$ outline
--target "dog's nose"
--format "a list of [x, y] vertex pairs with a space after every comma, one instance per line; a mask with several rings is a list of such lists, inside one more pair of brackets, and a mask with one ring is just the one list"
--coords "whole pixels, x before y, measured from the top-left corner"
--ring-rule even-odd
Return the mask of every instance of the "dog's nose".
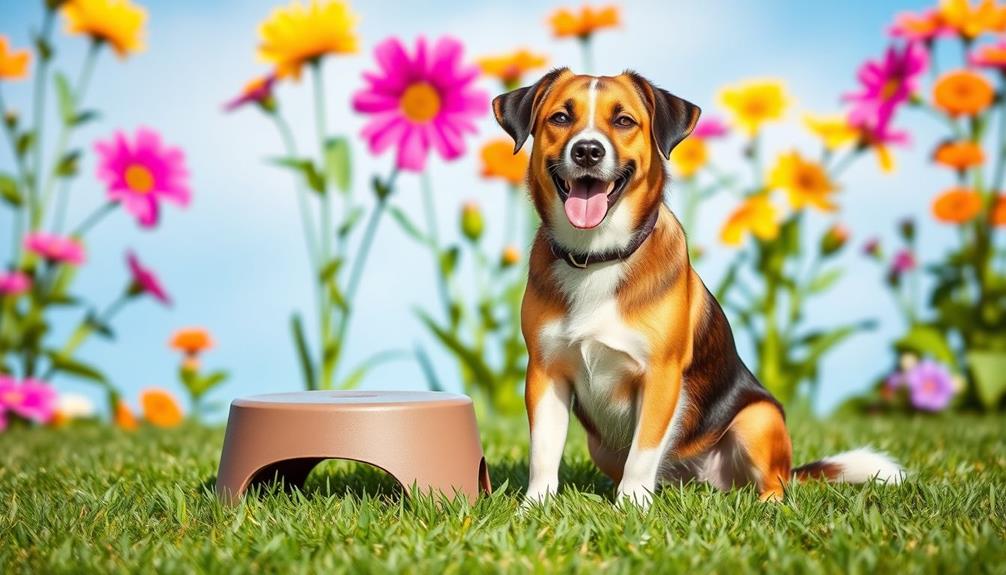
[[585, 168], [593, 167], [599, 163], [603, 158], [605, 154], [604, 148], [600, 142], [596, 140], [582, 140], [575, 143], [572, 148], [571, 153], [573, 161], [578, 165]]

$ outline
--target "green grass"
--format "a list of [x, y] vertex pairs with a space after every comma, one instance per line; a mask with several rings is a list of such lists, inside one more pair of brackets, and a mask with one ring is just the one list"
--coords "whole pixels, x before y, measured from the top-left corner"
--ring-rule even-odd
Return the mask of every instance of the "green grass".
[[857, 445], [870, 444], [897, 455], [914, 473], [902, 487], [805, 484], [792, 488], [784, 504], [761, 504], [751, 488], [722, 494], [700, 484], [664, 489], [649, 512], [618, 509], [611, 504], [612, 485], [594, 470], [586, 454], [582, 434], [574, 433], [566, 453], [561, 496], [543, 508], [519, 515], [519, 497], [526, 483], [526, 434], [523, 422], [508, 423], [488, 432], [484, 442], [496, 493], [472, 506], [425, 497], [404, 497], [394, 483], [371, 467], [328, 462], [312, 475], [302, 493], [271, 489], [232, 509], [218, 504], [211, 493], [223, 430], [192, 427], [167, 431], [148, 429], [132, 434], [94, 425], [60, 430], [19, 430], [0, 435], [0, 573], [121, 572], [404, 572], [431, 573], [605, 571], [630, 573], [669, 572], [925, 572], [1006, 573], [1006, 420], [1001, 417], [919, 418], [796, 421], [791, 424], [797, 461], [802, 462]]

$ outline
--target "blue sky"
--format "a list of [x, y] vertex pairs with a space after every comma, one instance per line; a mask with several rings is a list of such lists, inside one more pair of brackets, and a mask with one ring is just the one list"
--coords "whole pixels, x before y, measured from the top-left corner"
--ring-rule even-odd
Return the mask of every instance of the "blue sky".
[[[246, 394], [299, 389], [301, 382], [287, 326], [292, 309], [310, 310], [311, 295], [290, 176], [263, 161], [281, 152], [273, 127], [253, 109], [224, 115], [219, 106], [265, 66], [256, 59], [257, 25], [280, 2], [260, 0], [149, 0], [148, 50], [123, 62], [104, 53], [86, 100], [103, 111], [102, 119], [76, 134], [74, 144], [87, 146], [115, 130], [149, 125], [186, 151], [195, 201], [185, 212], [169, 206], [157, 232], [142, 232], [126, 214], [115, 214], [89, 237], [90, 262], [81, 272], [77, 290], [104, 306], [125, 282], [124, 250], [130, 245], [160, 275], [177, 303], [168, 310], [147, 299], [126, 309], [115, 322], [116, 343], [94, 340], [83, 347], [80, 355], [103, 368], [132, 400], [144, 386], [165, 386], [182, 395], [174, 379], [177, 357], [165, 345], [173, 329], [202, 324], [213, 332], [219, 346], [204, 359], [207, 366], [229, 368], [233, 378], [214, 395], [222, 401]], [[629, 67], [713, 113], [718, 87], [744, 78], [771, 77], [785, 79], [798, 111], [837, 112], [839, 94], [853, 88], [856, 68], [864, 58], [878, 56], [886, 45], [884, 32], [895, 12], [924, 7], [922, 2], [751, 2], [722, 0], [707, 2], [623, 2], [624, 26], [596, 37], [595, 58], [598, 73], [614, 73]], [[373, 1], [353, 3], [361, 19], [362, 53], [326, 64], [331, 130], [356, 136], [364, 120], [349, 111], [349, 95], [361, 85], [360, 72], [373, 66], [369, 48], [386, 37], [451, 34], [465, 42], [470, 57], [526, 46], [549, 55], [552, 63], [580, 67], [576, 43], [551, 39], [544, 23], [555, 2], [454, 2], [414, 3]], [[430, 343], [410, 310], [417, 304], [435, 302], [435, 284], [428, 256], [389, 221], [382, 227], [363, 287], [347, 356], [350, 364], [378, 350]], [[830, 409], [843, 397], [866, 387], [891, 363], [887, 342], [902, 328], [876, 269], [850, 249], [841, 259], [849, 272], [831, 293], [809, 304], [807, 314], [813, 325], [827, 325], [855, 318], [877, 318], [881, 327], [846, 344], [824, 361], [819, 409]], [[935, 137], [933, 122], [907, 112], [900, 121], [913, 131], [917, 145], [899, 154], [899, 172], [880, 176], [872, 158], [859, 162], [844, 177], [841, 202], [856, 245], [874, 234], [892, 239], [894, 223], [904, 215], [925, 216], [931, 195], [952, 180], [925, 170], [925, 143]], [[474, 198], [490, 213], [501, 213], [503, 188], [480, 181], [474, 154], [452, 164], [434, 161], [431, 170], [441, 222], [453, 222], [460, 202]], [[726, 198], [708, 204], [692, 237], [712, 248], [698, 270], [710, 285], [716, 282], [730, 253], [713, 239], [731, 204]], [[28, 43], [27, 29], [39, 26], [41, 2], [7, 1], [0, 4], [0, 31], [20, 47]], [[280, 97], [301, 143], [314, 142], [307, 84], [282, 87]], [[90, 155], [73, 189], [69, 222], [78, 222], [103, 200]], [[424, 382], [416, 364], [398, 361], [375, 370], [364, 385], [373, 388], [419, 388]], [[360, 198], [369, 197], [367, 183], [373, 173], [387, 174], [392, 157], [371, 158], [356, 138], [354, 182]], [[791, 113], [787, 123], [771, 130], [766, 144], [776, 150], [814, 145], [799, 124], [799, 114]], [[75, 75], [87, 43], [59, 34], [59, 68]], [[929, 223], [922, 227], [922, 253], [942, 253], [951, 236]], [[418, 178], [402, 176], [396, 202], [406, 210], [419, 210]], [[5, 86], [5, 98], [14, 108], [27, 109], [27, 85]], [[438, 374], [449, 383], [457, 380], [452, 361], [433, 347]], [[502, 133], [487, 116], [472, 146]], [[69, 313], [56, 319], [57, 335], [69, 330], [78, 316]], [[88, 392], [87, 385], [59, 379], [60, 387]], [[9, 254], [10, 233], [0, 233], [0, 254]], [[11, 169], [9, 149], [0, 151], [0, 169]], [[751, 358], [751, 346], [738, 334], [742, 355]], [[4, 213], [0, 226], [8, 230], [10, 216]]]

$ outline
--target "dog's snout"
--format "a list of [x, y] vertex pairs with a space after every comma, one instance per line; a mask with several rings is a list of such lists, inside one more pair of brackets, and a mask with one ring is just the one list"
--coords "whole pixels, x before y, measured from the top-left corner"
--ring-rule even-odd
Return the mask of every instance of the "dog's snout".
[[581, 140], [573, 145], [571, 152], [572, 158], [575, 163], [580, 166], [586, 168], [592, 167], [598, 164], [605, 156], [605, 150], [601, 142], [594, 140]]

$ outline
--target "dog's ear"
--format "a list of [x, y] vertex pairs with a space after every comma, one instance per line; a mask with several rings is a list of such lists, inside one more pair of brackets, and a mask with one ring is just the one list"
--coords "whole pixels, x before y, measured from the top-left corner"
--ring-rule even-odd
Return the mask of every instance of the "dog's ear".
[[669, 158], [671, 151], [692, 132], [699, 118], [701, 111], [699, 107], [662, 89], [658, 88], [646, 79], [635, 73], [630, 71], [626, 73], [631, 79], [649, 106], [651, 117], [652, 134], [655, 144], [665, 158]]
[[566, 68], [557, 68], [545, 75], [533, 85], [516, 89], [498, 96], [492, 102], [494, 114], [499, 125], [511, 136], [515, 143], [514, 154], [518, 152], [532, 132], [537, 105], [557, 78], [569, 70]]

